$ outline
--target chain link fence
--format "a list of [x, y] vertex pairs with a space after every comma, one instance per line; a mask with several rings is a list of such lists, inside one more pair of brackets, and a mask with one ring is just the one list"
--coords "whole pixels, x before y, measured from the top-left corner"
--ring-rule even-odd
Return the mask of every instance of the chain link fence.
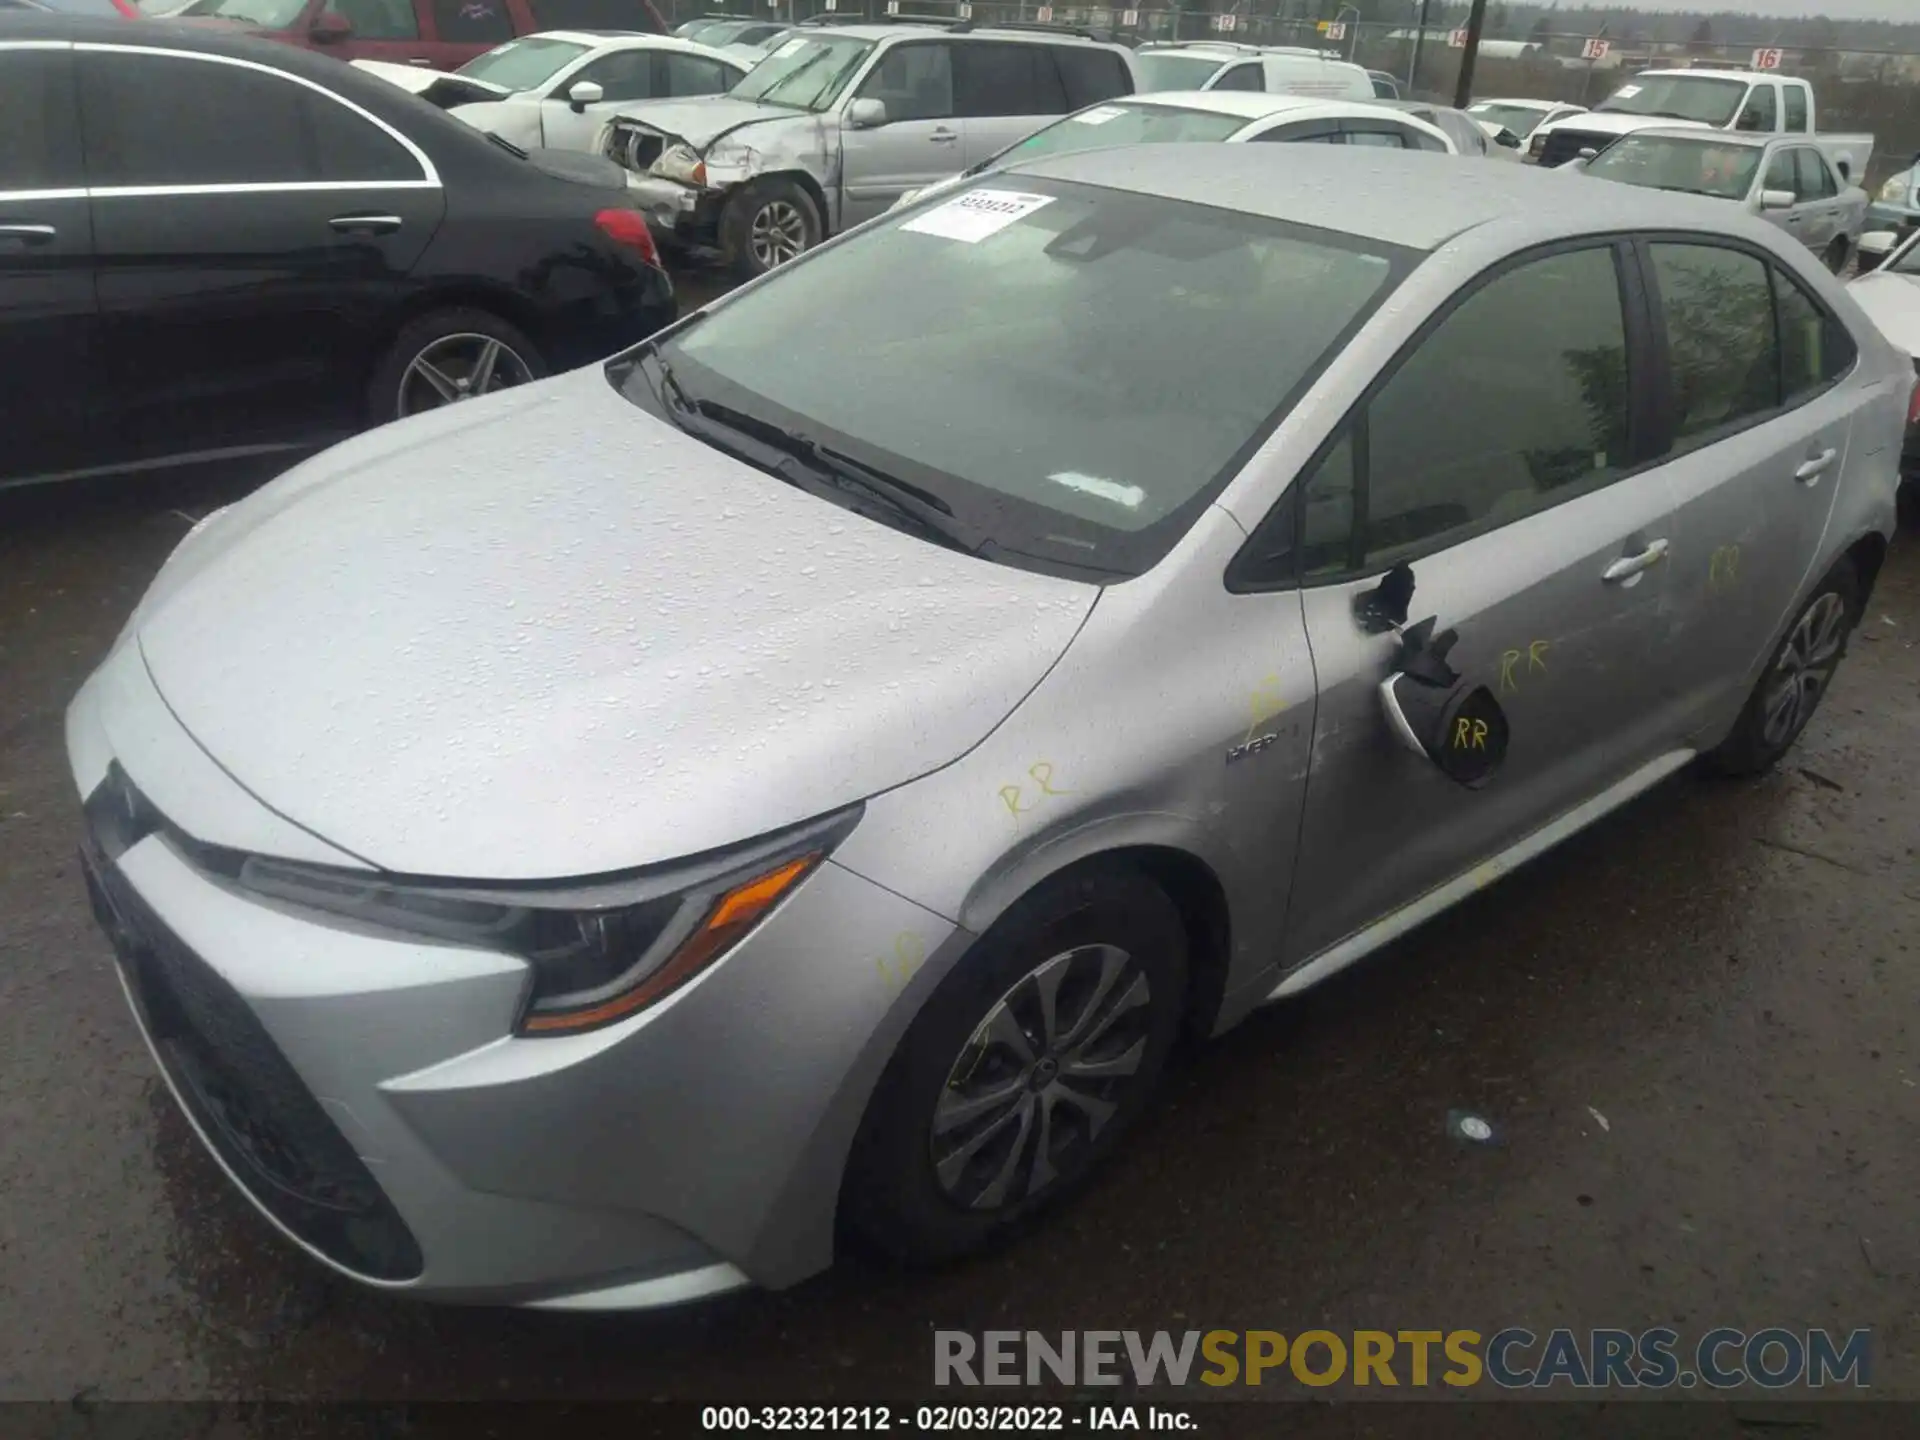
[[[1603, 53], [1589, 58], [1591, 35], [1551, 32], [1538, 26], [1505, 34], [1490, 25], [1483, 34], [1474, 77], [1475, 96], [1549, 99], [1595, 105], [1640, 69], [1714, 66], [1749, 69], [1759, 57], [1814, 84], [1820, 130], [1871, 132], [1876, 140], [1867, 182], [1870, 188], [1920, 157], [1920, 53], [1780, 48], [1761, 57], [1752, 47], [1690, 41], [1606, 40]], [[771, 0], [714, 5], [694, 0], [655, 0], [672, 25], [700, 16], [724, 14], [793, 23], [808, 18], [970, 20], [976, 23], [1053, 23], [1128, 43], [1202, 39], [1312, 48], [1391, 75], [1413, 96], [1450, 105], [1459, 74], [1464, 32], [1446, 24], [1418, 28], [1419, 0], [1408, 0], [1406, 23], [1291, 17], [1176, 4], [1130, 8], [1040, 4], [1025, 0]]]

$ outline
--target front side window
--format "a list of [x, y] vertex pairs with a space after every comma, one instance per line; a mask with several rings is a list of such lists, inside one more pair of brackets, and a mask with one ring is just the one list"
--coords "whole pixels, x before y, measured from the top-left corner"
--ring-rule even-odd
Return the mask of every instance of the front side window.
[[1777, 116], [1775, 92], [1770, 85], [1761, 84], [1752, 88], [1736, 122], [1736, 129], [1763, 132], [1771, 132], [1776, 128]]
[[1065, 93], [1048, 47], [1036, 44], [969, 43], [956, 46], [953, 58], [957, 113], [964, 116], [1040, 116], [1061, 114], [1067, 109]]
[[85, 53], [80, 56], [85, 138], [91, 181], [98, 186], [208, 185], [415, 181], [425, 178], [416, 160], [388, 134], [332, 99], [291, 80], [236, 65], [159, 55]]
[[1587, 174], [1627, 184], [1735, 200], [1744, 199], [1750, 191], [1763, 154], [1758, 146], [1712, 139], [1629, 134], [1614, 142], [1587, 164]]
[[[796, 37], [783, 42], [752, 68], [729, 92], [734, 98], [803, 110], [823, 111], [835, 101], [873, 48], [873, 41], [827, 35]], [[708, 31], [702, 35], [702, 44], [721, 44]]]
[[1209, 88], [1216, 90], [1256, 92], [1262, 92], [1264, 78], [1261, 66], [1256, 63], [1242, 63], [1229, 67]]
[[1201, 90], [1221, 67], [1221, 61], [1214, 56], [1156, 53], [1136, 53], [1135, 66], [1139, 92], [1183, 90]]
[[1812, 147], [1802, 146], [1795, 149], [1795, 162], [1798, 181], [1798, 193], [1803, 200], [1814, 200], [1831, 198], [1837, 194], [1837, 187], [1823, 156]]
[[350, 22], [355, 40], [404, 40], [417, 39], [419, 35], [418, 19], [411, 0], [330, 0], [329, 7]]
[[1691, 450], [1724, 426], [1734, 425], [1774, 408], [1779, 399], [1772, 299], [1766, 263], [1748, 252], [1701, 244], [1655, 243], [1649, 247], [1671, 355], [1675, 451]]
[[740, 72], [732, 70], [719, 62], [705, 57], [670, 53], [665, 56], [668, 83], [666, 94], [671, 97], [695, 96], [722, 93], [729, 89]]
[[70, 51], [23, 49], [0, 51], [0, 193], [79, 188], [87, 184], [81, 160]]
[[1782, 149], [1774, 152], [1768, 162], [1764, 183], [1764, 189], [1778, 190], [1797, 195], [1799, 181], [1793, 151]]
[[515, 92], [529, 91], [541, 88], [563, 69], [587, 53], [587, 47], [574, 42], [538, 37], [510, 40], [459, 66], [459, 74]]
[[949, 118], [955, 114], [955, 91], [951, 47], [943, 43], [915, 43], [898, 45], [885, 52], [860, 85], [859, 98], [879, 100], [885, 104], [887, 121], [892, 122]]
[[[1526, 262], [1476, 288], [1429, 333], [1351, 420], [1350, 428], [1308, 481], [1303, 498], [1303, 569], [1308, 575], [1378, 570], [1555, 505], [1617, 477], [1629, 464], [1627, 337], [1613, 250], [1605, 246], [1566, 252]], [[1358, 532], [1341, 531], [1351, 517]]]
[[1655, 116], [1696, 121], [1718, 129], [1729, 125], [1748, 92], [1747, 83], [1733, 79], [1688, 75], [1647, 75], [1622, 86], [1598, 106], [1595, 111]]
[[1810, 129], [1808, 122], [1809, 114], [1806, 90], [1797, 85], [1788, 85], [1784, 95], [1785, 129], [1790, 132], [1805, 133]]
[[442, 42], [468, 44], [493, 44], [514, 37], [514, 25], [504, 0], [433, 0], [432, 10], [437, 37]]
[[1132, 92], [1133, 87], [1124, 63], [1119, 56], [1108, 50], [1091, 46], [1049, 46], [1065, 89], [1066, 109], [1075, 110]]
[[[1158, 197], [1022, 176], [1017, 189], [986, 185], [876, 225], [723, 304], [658, 347], [683, 391], [806, 436], [936, 497], [968, 532], [969, 549], [1009, 563], [1139, 574], [1161, 557], [1412, 264], [1413, 253], [1350, 236]], [[634, 401], [655, 409], [644, 355], [613, 363], [613, 378]]]
[[563, 99], [575, 84], [585, 81], [601, 85], [603, 92], [602, 101], [627, 101], [648, 99], [655, 96], [654, 80], [655, 54], [649, 50], [628, 50], [611, 53], [591, 62], [570, 78], [555, 97]]
[[1243, 118], [1187, 108], [1120, 101], [1098, 106], [1063, 119], [1040, 130], [1001, 153], [1006, 157], [1024, 159], [1114, 146], [1155, 143], [1219, 142], [1238, 131], [1245, 123]]
[[178, 13], [190, 17], [216, 17], [239, 21], [266, 29], [279, 30], [292, 26], [306, 12], [307, 0], [196, 0]]

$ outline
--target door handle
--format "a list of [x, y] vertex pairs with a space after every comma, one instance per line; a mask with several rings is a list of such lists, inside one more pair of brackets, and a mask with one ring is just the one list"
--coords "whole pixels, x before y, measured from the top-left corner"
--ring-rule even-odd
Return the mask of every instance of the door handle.
[[397, 231], [403, 224], [401, 217], [389, 214], [336, 215], [328, 223], [332, 229], [341, 233], [356, 233], [383, 234]]
[[57, 237], [57, 230], [54, 226], [37, 223], [0, 223], [0, 238], [15, 239], [27, 245], [37, 245], [46, 243]]
[[956, 131], [935, 131], [930, 137], [932, 143], [947, 144], [954, 143], [959, 137]]
[[1610, 563], [1604, 571], [1602, 577], [1605, 582], [1632, 584], [1640, 574], [1662, 560], [1668, 551], [1669, 543], [1665, 538], [1649, 541], [1645, 549], [1634, 555], [1623, 556]]
[[407, 64], [419, 67], [430, 68], [433, 62], [430, 58], [422, 57], [411, 57], [406, 62]]
[[1794, 473], [1795, 479], [1803, 485], [1810, 486], [1816, 483], [1836, 457], [1837, 450], [1831, 446], [1816, 454], [1812, 455], [1797, 467]]

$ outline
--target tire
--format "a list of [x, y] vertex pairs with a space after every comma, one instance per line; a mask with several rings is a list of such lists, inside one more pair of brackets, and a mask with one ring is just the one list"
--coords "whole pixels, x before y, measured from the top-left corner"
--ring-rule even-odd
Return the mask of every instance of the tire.
[[1838, 275], [1844, 272], [1850, 258], [1850, 249], [1847, 239], [1842, 235], [1830, 242], [1823, 255], [1824, 262], [1832, 274]]
[[[1187, 977], [1187, 941], [1178, 910], [1158, 885], [1130, 866], [1098, 863], [1049, 880], [1016, 903], [946, 976], [901, 1040], [864, 1115], [843, 1183], [841, 1211], [854, 1235], [885, 1256], [909, 1264], [936, 1264], [985, 1249], [1078, 1187], [1109, 1154], [1149, 1100], [1180, 1026]], [[1044, 1045], [1043, 986], [1055, 994], [1058, 1038], [1051, 1053]], [[1074, 1077], [1076, 1064], [1109, 1067], [1106, 1078]], [[1028, 1064], [1015, 1051], [1022, 1043], [1035, 1058]]]
[[823, 237], [823, 222], [816, 204], [802, 187], [788, 180], [766, 179], [746, 185], [729, 201], [721, 222], [721, 241], [729, 264], [742, 279], [753, 279], [818, 245]]
[[1851, 562], [1843, 558], [1829, 571], [1793, 619], [1729, 736], [1702, 758], [1708, 769], [1730, 776], [1756, 775], [1772, 768], [1790, 748], [1816, 710], [1846, 652], [1847, 641], [1859, 614], [1859, 583]]
[[[405, 323], [376, 366], [367, 391], [370, 423], [378, 424], [454, 402], [541, 379], [548, 373], [547, 363], [533, 342], [519, 329], [488, 311], [467, 307], [455, 307], [430, 312]], [[469, 387], [489, 346], [497, 346], [484, 390]], [[446, 388], [412, 367], [423, 360], [448, 384]]]
[[1898, 523], [1907, 530], [1920, 531], [1920, 478], [1907, 478], [1900, 483], [1896, 498]]

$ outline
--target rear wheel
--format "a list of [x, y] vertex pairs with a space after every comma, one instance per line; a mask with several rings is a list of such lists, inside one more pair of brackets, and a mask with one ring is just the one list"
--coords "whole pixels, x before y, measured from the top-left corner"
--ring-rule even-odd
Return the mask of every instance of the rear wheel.
[[1772, 768], [1794, 743], [1819, 705], [1843, 656], [1858, 610], [1858, 581], [1850, 562], [1842, 558], [1825, 577], [1789, 627], [1773, 659], [1757, 683], [1731, 734], [1703, 759], [1712, 768], [1728, 775], [1753, 775]]
[[511, 324], [484, 310], [459, 307], [430, 312], [405, 324], [379, 363], [370, 384], [369, 413], [373, 423], [381, 423], [531, 382], [547, 374], [546, 363], [530, 339]]
[[982, 1249], [1008, 1234], [1021, 1220], [1072, 1191], [1115, 1146], [1152, 1093], [1178, 1029], [1186, 985], [1187, 942], [1177, 909], [1157, 884], [1128, 866], [1102, 864], [1045, 883], [1011, 908], [945, 978], [907, 1032], [874, 1093], [849, 1162], [841, 1209], [856, 1232], [888, 1256], [912, 1263], [935, 1263]]

